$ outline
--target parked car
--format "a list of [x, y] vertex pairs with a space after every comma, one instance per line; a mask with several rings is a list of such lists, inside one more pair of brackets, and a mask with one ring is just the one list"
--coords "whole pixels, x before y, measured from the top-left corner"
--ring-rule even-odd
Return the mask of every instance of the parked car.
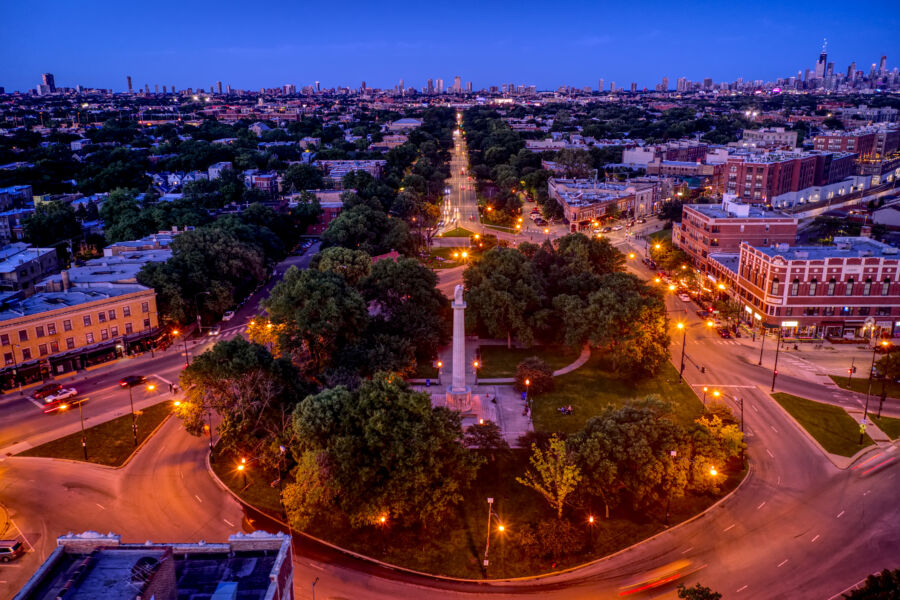
[[32, 397], [37, 400], [42, 399], [47, 396], [55, 393], [62, 389], [62, 385], [58, 383], [51, 383], [38, 388], [33, 392]]
[[613, 230], [612, 229], [611, 227], [606, 226], [601, 229], [601, 233], [608, 233]]
[[684, 293], [682, 293], [678, 295], [679, 299], [685, 302], [690, 302], [691, 299], [689, 295]]
[[730, 332], [727, 329], [723, 328], [719, 328], [718, 327], [717, 332], [723, 339], [730, 339], [732, 336]]
[[620, 225], [616, 225], [612, 227], [613, 232], [614, 231], [619, 231], [623, 229], [624, 228]]
[[646, 223], [646, 219], [644, 218], [639, 218], [635, 221], [639, 224], [643, 224]]
[[16, 559], [25, 554], [26, 551], [24, 546], [21, 541], [15, 540], [0, 540], [0, 561], [5, 562], [9, 562]]
[[224, 313], [222, 317], [222, 321], [230, 321], [234, 316], [234, 311], [229, 310]]
[[129, 375], [121, 379], [119, 383], [121, 387], [133, 387], [143, 383], [147, 380], [145, 376], [137, 375]]

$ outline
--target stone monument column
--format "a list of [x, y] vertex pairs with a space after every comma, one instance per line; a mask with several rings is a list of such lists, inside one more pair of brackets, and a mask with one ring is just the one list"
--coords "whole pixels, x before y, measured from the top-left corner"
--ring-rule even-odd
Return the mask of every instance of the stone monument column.
[[463, 299], [463, 285], [457, 285], [454, 292], [454, 298], [451, 304], [453, 311], [452, 367], [451, 384], [447, 391], [447, 405], [451, 408], [465, 412], [471, 410], [471, 390], [466, 384], [465, 324], [464, 315], [466, 304]]

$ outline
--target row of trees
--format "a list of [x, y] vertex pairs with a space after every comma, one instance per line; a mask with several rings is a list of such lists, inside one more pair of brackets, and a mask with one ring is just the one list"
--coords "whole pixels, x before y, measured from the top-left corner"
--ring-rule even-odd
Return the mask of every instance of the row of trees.
[[613, 368], [621, 373], [652, 374], [666, 360], [669, 340], [665, 307], [661, 293], [622, 269], [626, 258], [605, 239], [590, 238], [582, 234], [571, 234], [557, 240], [556, 245], [546, 242], [540, 246], [524, 243], [517, 249], [499, 247], [490, 250], [464, 272], [468, 307], [466, 314], [469, 329], [489, 337], [514, 339], [523, 344], [563, 344], [578, 348], [586, 344], [606, 350], [612, 358]]

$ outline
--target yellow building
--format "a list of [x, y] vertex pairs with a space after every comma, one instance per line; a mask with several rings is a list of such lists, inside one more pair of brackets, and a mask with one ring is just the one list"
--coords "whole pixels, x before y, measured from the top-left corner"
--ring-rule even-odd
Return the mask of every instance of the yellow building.
[[154, 290], [141, 285], [101, 284], [69, 286], [63, 291], [39, 293], [27, 298], [6, 299], [0, 307], [0, 352], [3, 360], [0, 381], [6, 389], [15, 385], [17, 378], [26, 383], [107, 361], [131, 352], [133, 347], [143, 345], [159, 328]]

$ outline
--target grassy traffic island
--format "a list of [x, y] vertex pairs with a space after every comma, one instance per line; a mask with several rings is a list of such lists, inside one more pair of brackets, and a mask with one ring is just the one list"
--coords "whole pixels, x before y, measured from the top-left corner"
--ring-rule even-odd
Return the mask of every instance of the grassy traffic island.
[[[865, 376], [852, 378], [842, 376], [830, 375], [829, 377], [841, 388], [863, 394], [869, 392], [876, 400], [881, 397], [882, 383], [881, 379], [874, 379], [871, 383], [870, 389], [869, 380]], [[886, 397], [896, 399], [900, 398], [900, 383], [893, 381], [885, 381], [884, 386]]]
[[778, 392], [771, 395], [828, 453], [846, 457], [851, 457], [865, 447], [875, 443], [868, 435], [863, 435], [863, 444], [859, 443], [860, 426], [842, 407], [817, 402], [790, 394]]
[[[602, 503], [578, 498], [565, 508], [562, 518], [533, 490], [516, 481], [529, 468], [530, 448], [481, 452], [485, 460], [464, 499], [442, 523], [406, 529], [389, 521], [359, 528], [316, 521], [304, 532], [362, 555], [410, 569], [440, 575], [474, 579], [519, 577], [551, 572], [583, 564], [639, 542], [666, 529], [666, 499], [658, 497], [638, 510], [626, 499], [611, 507], [608, 519]], [[535, 399], [535, 439], [548, 438], [553, 431], [574, 431], [606, 407], [621, 408], [630, 398], [641, 398], [654, 392], [674, 404], [669, 417], [684, 427], [703, 413], [703, 406], [668, 363], [659, 376], [633, 385], [611, 376], [600, 359], [593, 359], [578, 371], [558, 377], [556, 390]], [[282, 518], [279, 473], [252, 464], [239, 471], [240, 457], [218, 449], [211, 466], [222, 482], [249, 504], [270, 515]], [[669, 499], [669, 526], [674, 525], [697, 514], [734, 489], [747, 473], [737, 459], [718, 466], [716, 489], [690, 493]], [[494, 499], [490, 546], [490, 566], [483, 570], [489, 497]], [[573, 415], [556, 417], [553, 407], [563, 402], [577, 407]]]
[[[86, 444], [88, 452], [88, 462], [107, 466], [118, 467], [124, 464], [136, 450], [133, 439], [131, 414], [129, 413], [111, 420], [85, 429]], [[84, 462], [84, 451], [82, 445], [82, 432], [74, 433], [19, 453], [18, 456], [56, 458], [80, 461]], [[172, 402], [161, 402], [137, 412], [137, 435], [138, 446], [153, 434], [160, 425], [172, 412]], [[58, 418], [64, 415], [54, 415], [50, 418]], [[79, 415], [74, 414], [76, 421]]]

